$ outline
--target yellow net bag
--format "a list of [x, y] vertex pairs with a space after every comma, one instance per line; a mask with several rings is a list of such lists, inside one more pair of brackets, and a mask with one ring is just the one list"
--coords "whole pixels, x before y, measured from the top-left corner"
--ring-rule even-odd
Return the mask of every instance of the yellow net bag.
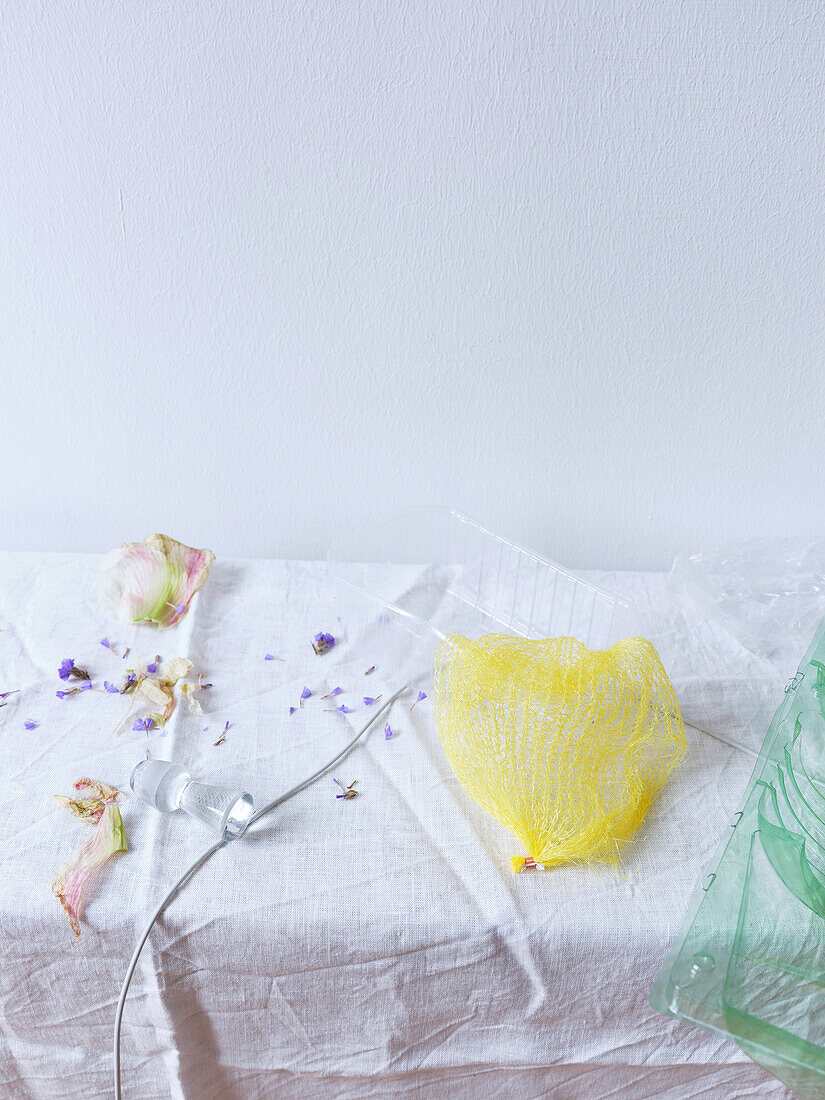
[[455, 635], [442, 642], [436, 655], [434, 703], [437, 728], [450, 765], [466, 791], [522, 842], [529, 855], [512, 858], [513, 871], [581, 860], [614, 860], [644, 819], [651, 803], [686, 750], [684, 728], [675, 694], [654, 647], [641, 637], [626, 638], [604, 651], [592, 651], [572, 637], [534, 641], [507, 635], [489, 635], [474, 641]]

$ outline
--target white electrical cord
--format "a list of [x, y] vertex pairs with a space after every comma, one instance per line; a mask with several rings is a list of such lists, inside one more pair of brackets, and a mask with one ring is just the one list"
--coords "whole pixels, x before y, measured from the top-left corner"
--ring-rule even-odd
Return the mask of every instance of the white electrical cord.
[[[115, 1100], [121, 1100], [121, 1068], [120, 1049], [122, 1018], [127, 993], [142, 950], [154, 925], [177, 892], [195, 872], [218, 850], [230, 842], [222, 839], [205, 851], [176, 882], [159, 904], [142, 934], [131, 958], [122, 987], [116, 1013], [113, 1049], [114, 1083]], [[339, 753], [310, 776], [254, 813], [250, 820], [249, 827], [278, 806], [307, 787], [339, 762], [354, 746], [380, 716], [388, 710], [401, 693], [408, 689], [408, 683], [392, 695], [380, 709], [374, 712], [369, 721]]]

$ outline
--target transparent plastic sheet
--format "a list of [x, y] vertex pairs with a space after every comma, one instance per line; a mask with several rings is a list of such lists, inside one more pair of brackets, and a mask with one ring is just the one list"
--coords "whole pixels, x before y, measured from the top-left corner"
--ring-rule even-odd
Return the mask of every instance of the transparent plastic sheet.
[[671, 585], [694, 599], [707, 616], [716, 620], [765, 670], [786, 677], [792, 675], [825, 613], [825, 540], [788, 539], [752, 540], [717, 552], [677, 557], [671, 575]]
[[815, 541], [781, 540], [752, 542], [726, 552], [678, 559], [670, 579], [674, 595], [697, 607], [752, 687], [754, 728], [767, 686], [772, 688], [774, 713], [740, 806], [731, 808], [731, 824], [697, 889], [681, 929], [651, 992], [651, 1004], [659, 1011], [733, 1039], [750, 1056], [805, 1098], [825, 1097], [825, 726], [825, 544]]
[[[718, 551], [677, 556], [668, 581], [670, 596], [667, 617], [648, 624], [644, 632], [657, 647], [676, 688], [685, 721], [757, 757], [784, 685], [791, 679], [825, 612], [825, 539], [797, 539], [751, 540]], [[715, 676], [710, 684], [705, 671], [707, 654], [712, 654]], [[704, 654], [699, 675], [694, 672], [698, 653]], [[686, 635], [696, 641], [693, 647], [683, 645]]]

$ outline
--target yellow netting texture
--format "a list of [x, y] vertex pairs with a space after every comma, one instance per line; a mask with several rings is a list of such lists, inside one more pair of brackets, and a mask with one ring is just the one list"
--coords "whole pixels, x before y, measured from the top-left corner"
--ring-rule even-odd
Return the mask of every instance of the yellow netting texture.
[[[534, 641], [507, 635], [489, 635], [473, 641], [456, 634], [440, 644], [435, 663], [435, 717], [442, 744], [453, 770], [468, 793], [524, 844], [529, 860], [545, 866], [569, 861], [612, 860], [640, 826], [654, 798], [686, 750], [684, 728], [675, 694], [654, 647], [643, 638], [629, 637], [602, 651], [592, 651], [571, 637]], [[522, 870], [526, 857], [513, 857], [513, 870]]]

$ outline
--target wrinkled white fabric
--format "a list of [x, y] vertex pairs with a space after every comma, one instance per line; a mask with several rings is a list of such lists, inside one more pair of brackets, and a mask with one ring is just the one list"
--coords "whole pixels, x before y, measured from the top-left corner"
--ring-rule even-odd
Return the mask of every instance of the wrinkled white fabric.
[[[382, 721], [333, 773], [345, 784], [357, 779], [358, 799], [337, 801], [331, 778], [323, 778], [210, 861], [178, 896], [151, 935], [127, 1002], [123, 1037], [124, 1097], [224, 1100], [409, 1097], [580, 1098], [788, 1097], [790, 1093], [726, 1041], [656, 1014], [647, 994], [682, 921], [690, 896], [737, 805], [754, 761], [726, 745], [688, 728], [690, 753], [661, 796], [621, 869], [572, 867], [513, 876], [508, 863], [518, 844], [464, 794], [445, 762], [433, 726], [430, 699], [409, 710], [413, 694], [395, 704], [388, 720], [396, 736], [386, 741]], [[360, 698], [389, 689], [381, 653], [372, 654], [375, 673], [343, 643], [319, 658], [309, 646], [317, 630], [337, 631], [320, 598], [322, 568], [309, 562], [219, 561], [183, 623], [167, 632], [107, 623], [96, 604], [98, 557], [50, 554], [0, 554], [0, 691], [19, 690], [0, 711], [0, 761], [5, 821], [0, 891], [1, 1003], [0, 1095], [9, 1100], [111, 1096], [111, 1032], [120, 983], [135, 941], [160, 896], [210, 842], [210, 834], [182, 814], [161, 816], [132, 798], [122, 808], [130, 848], [89, 885], [79, 944], [49, 888], [54, 867], [71, 853], [87, 829], [51, 799], [83, 774], [127, 788], [129, 771], [145, 752], [182, 761], [200, 778], [249, 788], [259, 806], [313, 771], [359, 728], [368, 712]], [[688, 718], [759, 745], [763, 707], [777, 686], [755, 678], [733, 641], [678, 606], [662, 575], [614, 574], [596, 579], [645, 605]], [[68, 655], [88, 669], [97, 685], [156, 654], [189, 657], [215, 686], [203, 693], [203, 719], [178, 706], [166, 736], [110, 733], [128, 704], [121, 696], [89, 693], [58, 701], [57, 666]], [[321, 695], [340, 684], [352, 714], [329, 713]], [[104, 635], [132, 652], [125, 663], [98, 644]], [[290, 717], [305, 684], [314, 695]], [[227, 719], [231, 724], [223, 745], [212, 746]]]

